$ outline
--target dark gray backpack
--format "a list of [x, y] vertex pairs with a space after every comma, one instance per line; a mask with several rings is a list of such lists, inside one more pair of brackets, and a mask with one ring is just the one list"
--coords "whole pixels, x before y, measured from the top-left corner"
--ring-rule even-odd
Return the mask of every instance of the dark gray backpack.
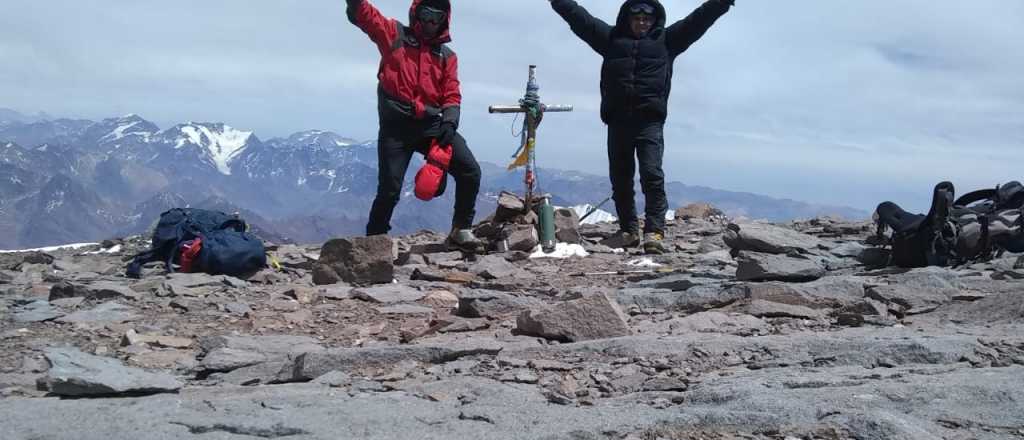
[[[892, 249], [891, 264], [902, 267], [953, 266], [973, 261], [988, 260], [1005, 252], [1024, 253], [1024, 185], [1014, 181], [992, 189], [974, 191], [954, 200], [955, 189], [951, 182], [943, 182], [937, 185], [934, 191], [929, 214], [910, 214], [892, 202], [884, 202], [877, 207], [875, 215], [878, 226], [878, 234]], [[891, 236], [885, 237], [886, 229], [893, 230]]]
[[966, 194], [954, 202], [953, 216], [956, 220], [959, 231], [957, 243], [957, 254], [967, 260], [987, 259], [1006, 252], [1019, 253], [1024, 252], [1024, 217], [1021, 212], [1024, 207], [1024, 185], [1015, 181], [991, 189], [981, 190]]

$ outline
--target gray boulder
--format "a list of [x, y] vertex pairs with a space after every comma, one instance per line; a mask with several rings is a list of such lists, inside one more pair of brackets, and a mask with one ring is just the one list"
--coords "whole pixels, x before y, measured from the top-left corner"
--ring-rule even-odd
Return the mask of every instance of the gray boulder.
[[506, 293], [488, 290], [474, 290], [460, 294], [457, 313], [458, 316], [469, 318], [483, 318], [500, 319], [511, 315], [515, 315], [529, 309], [543, 305], [542, 301], [536, 298], [524, 296], [516, 296]]
[[508, 245], [508, 250], [515, 251], [531, 252], [539, 245], [539, 236], [535, 227], [531, 225], [513, 225], [506, 229]]
[[335, 278], [349, 283], [363, 285], [389, 283], [394, 279], [394, 267], [393, 244], [389, 237], [381, 235], [379, 236], [346, 238], [330, 240], [323, 245], [314, 276], [314, 283], [319, 284], [332, 284]]
[[773, 254], [754, 252], [741, 252], [737, 259], [739, 264], [736, 273], [737, 280], [744, 281], [788, 281], [793, 282], [812, 281], [820, 278], [825, 275], [826, 270], [814, 261]]
[[865, 293], [868, 297], [887, 304], [890, 310], [899, 316], [927, 313], [935, 310], [940, 306], [950, 303], [961, 292], [955, 274], [940, 268], [926, 268], [888, 278], [891, 284], [869, 287]]
[[85, 298], [89, 293], [89, 292], [84, 285], [71, 283], [67, 281], [60, 281], [51, 287], [48, 299], [52, 301], [59, 299], [77, 297]]
[[480, 258], [469, 270], [484, 279], [491, 280], [512, 277], [519, 277], [524, 275], [524, 272], [517, 266], [509, 262], [503, 257], [499, 255], [488, 255]]
[[773, 254], [784, 254], [792, 252], [807, 253], [812, 250], [824, 247], [824, 242], [816, 237], [773, 225], [761, 223], [746, 223], [742, 224], [730, 224], [723, 237], [726, 244], [735, 251], [749, 251]]
[[392, 284], [390, 285], [352, 289], [351, 294], [352, 298], [359, 299], [370, 302], [384, 304], [414, 302], [426, 296], [426, 293], [415, 288], [400, 284]]
[[491, 223], [500, 223], [508, 221], [526, 213], [525, 202], [523, 199], [514, 194], [504, 191], [499, 194], [497, 210], [494, 215], [494, 221]]
[[574, 209], [560, 208], [554, 211], [555, 222], [556, 238], [559, 242], [572, 243], [580, 243], [581, 239], [579, 230], [580, 224], [579, 216]]
[[164, 373], [152, 373], [141, 369], [126, 367], [116, 360], [90, 355], [73, 348], [55, 348], [46, 350], [45, 355], [51, 366], [43, 381], [50, 392], [57, 395], [74, 397], [118, 395], [128, 394], [133, 395], [142, 395], [177, 391], [184, 385], [172, 376]]
[[546, 307], [526, 311], [519, 315], [515, 329], [521, 334], [543, 337], [548, 339], [572, 342], [626, 336], [632, 334], [626, 317], [610, 294], [603, 293]]

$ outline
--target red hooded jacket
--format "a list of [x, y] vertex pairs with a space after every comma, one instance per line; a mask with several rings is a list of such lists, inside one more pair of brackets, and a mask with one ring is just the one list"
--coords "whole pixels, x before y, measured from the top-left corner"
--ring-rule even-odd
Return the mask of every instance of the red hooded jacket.
[[[349, 20], [365, 32], [377, 46], [382, 57], [378, 73], [379, 83], [380, 117], [389, 119], [400, 117], [419, 119], [441, 116], [443, 122], [450, 122], [458, 126], [461, 101], [457, 56], [444, 44], [451, 41], [449, 30], [451, 19], [451, 6], [449, 0], [414, 0], [410, 8], [410, 27], [394, 19], [384, 17], [368, 0], [347, 0]], [[422, 36], [421, 25], [415, 17], [417, 7], [424, 3], [447, 11], [447, 20], [436, 37], [426, 41]]]

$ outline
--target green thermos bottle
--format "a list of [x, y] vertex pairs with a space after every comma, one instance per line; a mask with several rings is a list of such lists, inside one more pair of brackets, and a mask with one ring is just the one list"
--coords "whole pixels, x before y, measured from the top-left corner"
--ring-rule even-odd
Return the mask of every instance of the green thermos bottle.
[[541, 245], [543, 252], [548, 253], [555, 252], [556, 246], [554, 208], [550, 202], [550, 195], [544, 195], [541, 200], [539, 217], [540, 225], [540, 233]]

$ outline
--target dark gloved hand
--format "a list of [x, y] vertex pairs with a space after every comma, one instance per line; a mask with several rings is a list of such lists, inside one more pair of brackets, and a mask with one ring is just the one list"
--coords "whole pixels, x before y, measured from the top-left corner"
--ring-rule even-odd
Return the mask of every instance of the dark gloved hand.
[[444, 147], [451, 145], [455, 138], [456, 132], [456, 128], [454, 124], [449, 122], [444, 122], [440, 124], [440, 129], [439, 133], [437, 137], [438, 144]]

